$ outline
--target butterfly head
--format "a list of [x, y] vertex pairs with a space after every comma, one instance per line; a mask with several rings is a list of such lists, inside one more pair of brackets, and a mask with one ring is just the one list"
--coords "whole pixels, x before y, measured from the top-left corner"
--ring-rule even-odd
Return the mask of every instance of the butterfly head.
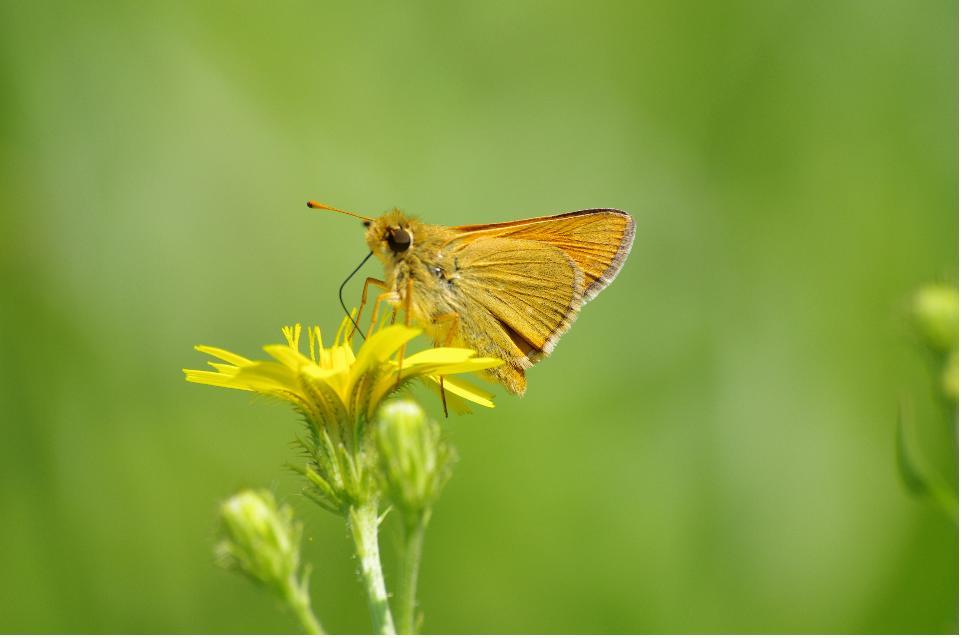
[[365, 238], [371, 251], [383, 261], [388, 262], [397, 261], [402, 259], [411, 253], [415, 245], [420, 223], [395, 209], [378, 218], [364, 224], [367, 228]]

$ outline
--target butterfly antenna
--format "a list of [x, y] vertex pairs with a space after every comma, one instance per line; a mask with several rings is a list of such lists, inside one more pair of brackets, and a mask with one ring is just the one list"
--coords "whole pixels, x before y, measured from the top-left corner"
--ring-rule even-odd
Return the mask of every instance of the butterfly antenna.
[[325, 210], [342, 213], [371, 223], [374, 219], [357, 213], [347, 211], [330, 206], [310, 199], [307, 203], [308, 208], [319, 210]]
[[369, 252], [360, 263], [347, 277], [342, 283], [339, 288], [338, 294], [340, 303], [345, 314], [350, 320], [361, 337], [363, 342], [365, 339], [364, 334], [353, 315], [349, 312], [343, 299], [343, 291], [346, 285], [350, 280], [364, 265], [373, 254], [373, 252]]

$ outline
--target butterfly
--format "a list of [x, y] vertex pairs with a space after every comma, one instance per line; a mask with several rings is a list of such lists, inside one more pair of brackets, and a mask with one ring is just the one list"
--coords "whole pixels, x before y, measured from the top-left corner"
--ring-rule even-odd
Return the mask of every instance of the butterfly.
[[374, 219], [311, 201], [310, 208], [336, 211], [364, 219], [366, 245], [384, 266], [385, 279], [367, 278], [362, 293], [359, 317], [371, 286], [384, 290], [375, 300], [371, 321], [373, 327], [381, 302], [406, 311], [406, 319], [422, 327], [439, 345], [465, 347], [475, 350], [479, 356], [500, 358], [505, 363], [489, 373], [511, 393], [522, 396], [527, 386], [525, 371], [552, 352], [561, 336], [568, 331], [582, 308], [614, 280], [627, 259], [634, 239], [635, 224], [630, 215], [622, 210], [599, 208], [499, 223], [448, 227], [426, 223], [395, 209]]

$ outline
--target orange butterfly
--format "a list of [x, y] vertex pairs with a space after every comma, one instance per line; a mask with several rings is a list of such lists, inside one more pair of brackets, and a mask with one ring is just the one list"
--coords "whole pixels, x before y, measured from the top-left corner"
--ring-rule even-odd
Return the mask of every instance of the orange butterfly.
[[381, 301], [406, 310], [406, 317], [424, 328], [439, 344], [472, 348], [479, 356], [500, 358], [506, 363], [490, 373], [513, 394], [522, 395], [526, 388], [525, 370], [552, 352], [559, 339], [571, 326], [582, 306], [614, 280], [631, 250], [636, 225], [628, 213], [613, 209], [594, 209], [501, 223], [450, 227], [426, 224], [396, 209], [373, 219], [310, 201], [308, 207], [350, 214], [365, 220], [367, 245], [385, 266], [385, 280], [368, 278], [365, 283], [358, 317], [366, 302], [370, 284], [385, 289], [376, 299], [370, 323], [374, 326]]

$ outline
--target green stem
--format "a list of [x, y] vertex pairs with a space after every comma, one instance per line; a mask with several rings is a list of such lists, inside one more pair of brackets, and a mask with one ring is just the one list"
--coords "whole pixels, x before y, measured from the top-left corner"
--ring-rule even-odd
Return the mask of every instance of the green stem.
[[378, 525], [377, 502], [350, 507], [348, 515], [349, 524], [355, 544], [355, 548], [360, 565], [361, 576], [367, 592], [369, 608], [375, 633], [392, 635], [396, 633], [390, 609], [380, 560], [378, 542]]
[[400, 562], [397, 607], [399, 619], [399, 629], [401, 634], [413, 634], [417, 632], [416, 613], [417, 606], [416, 595], [417, 583], [422, 552], [423, 541], [429, 515], [425, 515], [419, 522], [409, 526], [404, 525], [404, 536], [400, 556]]
[[306, 576], [303, 586], [297, 582], [293, 575], [289, 580], [284, 589], [283, 593], [285, 601], [300, 623], [306, 633], [316, 635], [321, 635], [325, 633], [320, 623], [314, 614], [311, 605], [306, 585]]

